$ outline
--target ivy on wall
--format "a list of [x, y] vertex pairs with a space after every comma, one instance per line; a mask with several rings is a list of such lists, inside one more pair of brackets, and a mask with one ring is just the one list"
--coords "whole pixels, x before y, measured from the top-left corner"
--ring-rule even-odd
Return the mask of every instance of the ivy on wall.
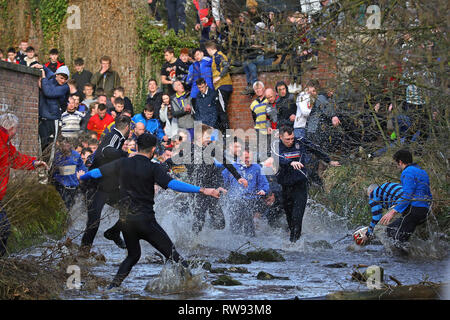
[[66, 16], [67, 12], [68, 4], [68, 0], [30, 0], [30, 5], [32, 14], [32, 18], [35, 23], [38, 15], [39, 15], [41, 28], [43, 36], [43, 48], [48, 49], [51, 47], [57, 47], [61, 26]]
[[[182, 48], [194, 48], [199, 46], [198, 38], [198, 34], [189, 32], [176, 35], [173, 30], [167, 31], [166, 25], [160, 26], [152, 24], [150, 19], [147, 13], [141, 11], [136, 18], [136, 28], [138, 39], [137, 47], [140, 57], [140, 63], [137, 84], [138, 86], [135, 99], [136, 103], [136, 110], [141, 111], [144, 107], [147, 94], [147, 82], [150, 77], [158, 79], [160, 66], [164, 63], [164, 49], [169, 46], [173, 48], [177, 57]], [[146, 70], [147, 60], [150, 60], [151, 70]]]

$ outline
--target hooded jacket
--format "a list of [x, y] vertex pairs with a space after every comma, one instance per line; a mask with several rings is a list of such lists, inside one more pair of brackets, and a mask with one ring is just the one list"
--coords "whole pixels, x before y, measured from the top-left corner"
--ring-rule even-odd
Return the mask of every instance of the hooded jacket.
[[154, 117], [157, 119], [159, 119], [159, 115], [162, 102], [162, 97], [163, 93], [162, 89], [158, 87], [155, 93], [152, 96], [150, 93], [147, 95], [146, 104], [151, 105], [154, 107]]
[[289, 92], [288, 87], [284, 81], [281, 81], [276, 84], [275, 88], [277, 88], [281, 85], [284, 85], [286, 88], [286, 96], [282, 97], [280, 95], [277, 104], [277, 129], [284, 125], [288, 125], [288, 126], [292, 127], [294, 123], [289, 119], [292, 114], [296, 115], [296, 107], [295, 96]]
[[68, 84], [59, 85], [55, 78], [55, 74], [51, 70], [44, 66], [46, 77], [42, 79], [41, 83], [41, 87], [39, 101], [39, 116], [46, 119], [51, 120], [59, 120], [61, 116], [62, 110], [65, 110], [70, 90]]
[[213, 90], [215, 90], [212, 79], [212, 59], [209, 57], [205, 57], [199, 62], [195, 62], [189, 67], [189, 71], [185, 82], [191, 85], [191, 97], [196, 98], [199, 92], [196, 82], [197, 79], [201, 78], [205, 79], [208, 86]]
[[179, 128], [187, 129], [194, 128], [194, 120], [193, 115], [194, 111], [193, 107], [191, 113], [184, 112], [184, 106], [188, 105], [192, 106], [191, 98], [189, 97], [188, 93], [184, 93], [181, 97], [176, 94], [171, 97], [172, 113], [173, 117], [178, 118], [178, 124]]

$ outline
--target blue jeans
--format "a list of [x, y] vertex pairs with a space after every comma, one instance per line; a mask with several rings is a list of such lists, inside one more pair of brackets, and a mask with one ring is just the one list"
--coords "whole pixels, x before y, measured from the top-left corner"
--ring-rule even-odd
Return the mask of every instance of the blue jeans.
[[306, 137], [306, 129], [304, 128], [294, 128], [294, 134], [295, 138], [302, 138]]
[[177, 35], [179, 30], [185, 31], [186, 20], [186, 16], [185, 9], [186, 0], [165, 0], [166, 7], [168, 15], [168, 19], [167, 28], [168, 30], [173, 29]]
[[10, 234], [10, 224], [5, 211], [4, 210], [0, 210], [0, 257], [4, 255], [6, 252], [7, 241]]
[[268, 66], [272, 65], [273, 61], [273, 59], [271, 58], [265, 59], [263, 55], [260, 55], [255, 59], [243, 62], [243, 66], [246, 76], [247, 84], [252, 85], [258, 80], [257, 75], [257, 67], [260, 66]]

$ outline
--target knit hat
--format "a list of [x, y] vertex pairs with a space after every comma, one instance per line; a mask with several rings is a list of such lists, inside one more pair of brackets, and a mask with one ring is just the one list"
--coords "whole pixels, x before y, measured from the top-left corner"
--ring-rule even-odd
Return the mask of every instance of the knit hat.
[[63, 74], [67, 75], [68, 79], [70, 76], [70, 72], [67, 66], [64, 66], [66, 65], [60, 67], [56, 70], [55, 74]]

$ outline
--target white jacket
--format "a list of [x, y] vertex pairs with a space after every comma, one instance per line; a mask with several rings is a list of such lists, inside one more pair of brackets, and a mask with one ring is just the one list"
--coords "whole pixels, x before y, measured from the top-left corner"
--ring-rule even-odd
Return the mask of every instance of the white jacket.
[[297, 97], [296, 103], [297, 107], [296, 116], [293, 127], [296, 128], [305, 128], [307, 120], [311, 112], [312, 107], [311, 102], [311, 98], [309, 94], [305, 92], [301, 92]]
[[178, 119], [174, 117], [172, 117], [171, 122], [168, 118], [168, 110], [167, 106], [163, 105], [160, 110], [160, 117], [161, 121], [165, 123], [164, 133], [171, 139], [177, 134], [179, 129], [178, 124]]

